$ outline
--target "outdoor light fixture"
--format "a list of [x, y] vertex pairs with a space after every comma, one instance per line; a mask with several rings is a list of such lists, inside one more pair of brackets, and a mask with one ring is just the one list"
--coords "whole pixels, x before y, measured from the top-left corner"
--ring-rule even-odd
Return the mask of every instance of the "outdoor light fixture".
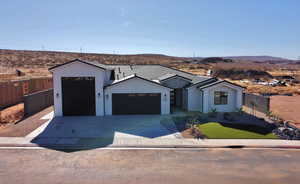
[[167, 94], [164, 94], [164, 99], [166, 102], [167, 98]]
[[101, 94], [100, 92], [96, 95], [98, 95], [99, 98]]
[[58, 98], [59, 97], [59, 93], [56, 93], [56, 97]]

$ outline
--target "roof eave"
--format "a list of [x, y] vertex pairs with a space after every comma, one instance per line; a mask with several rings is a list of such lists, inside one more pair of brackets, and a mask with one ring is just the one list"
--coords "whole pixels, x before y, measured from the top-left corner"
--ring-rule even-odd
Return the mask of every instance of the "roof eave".
[[198, 89], [202, 90], [213, 86], [219, 84], [224, 83], [224, 82], [239, 88], [244, 89], [246, 88], [244, 87], [239, 85], [228, 81], [226, 80], [222, 80], [220, 81], [208, 84], [203, 86], [197, 87]]
[[[195, 83], [187, 87], [188, 88], [192, 88], [190, 87], [196, 86], [202, 83], [208, 82], [210, 80], [216, 80], [216, 81], [212, 81], [212, 83], [217, 81], [218, 80], [218, 78], [212, 77], [213, 78], [209, 78], [205, 80]], [[208, 84], [210, 84], [209, 82]]]
[[70, 61], [54, 66], [49, 68], [48, 70], [51, 72], [53, 72], [53, 70], [62, 66], [75, 62], [80, 62], [94, 67], [104, 70], [106, 70], [106, 68], [101, 67], [92, 63], [87, 62], [79, 59], [75, 59]]
[[190, 82], [193, 80], [186, 77], [181, 76], [177, 74], [173, 76], [171, 76], [169, 77], [161, 80], [159, 81], [163, 81], [170, 80], [170, 79], [178, 77], [188, 81]]
[[173, 90], [173, 88], [168, 87], [156, 82], [149, 80], [145, 78], [143, 78], [134, 74], [133, 76], [126, 79], [125, 80], [121, 80], [115, 83], [113, 83], [104, 87], [104, 88], [108, 88], [117, 84], [130, 80], [134, 78], [138, 78], [142, 80], [144, 80], [148, 82], [150, 82], [161, 87], [167, 88]]

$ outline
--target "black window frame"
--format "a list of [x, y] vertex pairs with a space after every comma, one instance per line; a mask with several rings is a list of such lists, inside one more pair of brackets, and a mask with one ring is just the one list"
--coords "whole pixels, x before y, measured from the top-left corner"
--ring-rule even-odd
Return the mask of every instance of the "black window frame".
[[224, 91], [215, 91], [214, 94], [214, 105], [227, 105], [228, 103], [228, 92]]

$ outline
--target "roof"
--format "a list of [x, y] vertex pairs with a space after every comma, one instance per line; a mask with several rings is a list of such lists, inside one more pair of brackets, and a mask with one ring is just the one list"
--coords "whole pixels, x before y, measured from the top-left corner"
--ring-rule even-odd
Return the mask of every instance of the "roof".
[[138, 78], [145, 81], [152, 83], [156, 85], [158, 85], [162, 87], [172, 89], [172, 88], [165, 86], [157, 82], [146, 79], [142, 77], [138, 76], [135, 74], [133, 75], [131, 75], [119, 80], [115, 80], [114, 82], [104, 87], [109, 87], [115, 85], [129, 80], [134, 78]]
[[167, 80], [172, 78], [177, 77], [190, 81], [192, 81], [192, 79], [188, 78], [175, 74], [167, 74], [165, 75], [164, 75], [158, 78], [159, 81], [162, 81]]
[[186, 72], [172, 68], [161, 65], [106, 65], [114, 68], [115, 72], [115, 79], [120, 79], [133, 74], [137, 74], [137, 75], [149, 80], [163, 80], [177, 75], [183, 78], [190, 80], [192, 84], [209, 79], [210, 77], [196, 75]]
[[192, 85], [202, 83], [200, 82], [206, 81], [212, 77], [202, 76], [201, 76], [190, 73], [176, 69], [168, 67], [162, 65], [154, 64], [146, 65], [148, 64], [142, 65], [114, 65], [112, 64], [108, 65], [102, 64], [96, 61], [93, 62], [89, 61], [85, 61], [80, 59], [77, 59], [49, 68], [49, 70], [53, 70], [54, 69], [73, 62], [79, 62], [87, 64], [104, 70], [114, 70], [114, 73], [116, 81], [126, 78], [132, 75], [136, 75], [144, 79], [146, 79], [153, 82], [154, 81], [160, 81], [168, 79], [177, 76], [186, 79], [190, 81]]
[[160, 77], [158, 77], [158, 80], [163, 80], [168, 79], [177, 75], [173, 73], [169, 73], [164, 75], [163, 75]]
[[189, 86], [188, 88], [193, 86], [197, 86], [198, 88], [205, 85], [213, 83], [217, 81], [218, 81], [218, 79], [214, 77], [213, 78], [209, 78], [205, 80], [201, 81], [200, 81]]
[[239, 85], [234, 83], [232, 83], [226, 80], [219, 80], [208, 84], [197, 87], [197, 88], [202, 89], [208, 88], [217, 84], [224, 83], [224, 82], [237, 87], [242, 88], [244, 89], [245, 87]]
[[79, 62], [93, 66], [104, 70], [111, 69], [111, 68], [103, 64], [101, 64], [97, 62], [86, 61], [79, 59], [76, 59], [72, 60], [68, 62], [54, 66], [48, 69], [50, 70], [50, 71], [56, 68], [69, 64], [75, 62]]

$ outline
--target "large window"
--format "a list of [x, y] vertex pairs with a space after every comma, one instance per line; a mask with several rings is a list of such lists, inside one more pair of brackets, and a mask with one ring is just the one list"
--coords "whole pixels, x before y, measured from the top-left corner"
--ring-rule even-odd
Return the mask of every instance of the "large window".
[[217, 105], [226, 105], [228, 102], [228, 94], [227, 92], [219, 91], [215, 91], [214, 94], [214, 104]]

